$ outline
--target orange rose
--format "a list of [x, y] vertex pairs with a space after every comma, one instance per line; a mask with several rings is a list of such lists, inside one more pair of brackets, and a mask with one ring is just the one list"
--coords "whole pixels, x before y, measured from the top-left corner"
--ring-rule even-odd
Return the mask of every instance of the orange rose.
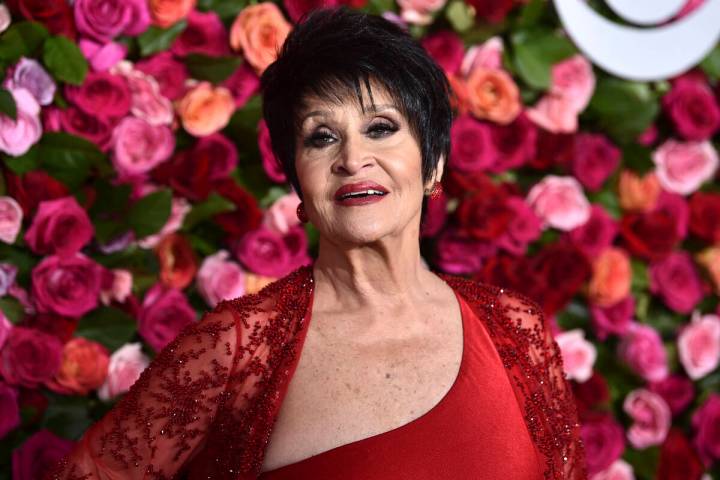
[[285, 19], [276, 4], [268, 2], [263, 2], [258, 4], [248, 6], [241, 11], [231, 26], [230, 35], [230, 45], [237, 51], [242, 51], [245, 58], [254, 68], [259, 75], [277, 58], [277, 53], [282, 46], [292, 27]]
[[63, 347], [61, 367], [53, 380], [47, 384], [50, 389], [61, 394], [71, 394], [86, 395], [92, 390], [99, 388], [104, 382], [107, 375], [109, 360], [108, 350], [100, 344], [82, 337], [76, 337], [69, 340]]
[[620, 175], [618, 186], [619, 201], [622, 208], [627, 211], [646, 212], [654, 208], [661, 189], [660, 185], [654, 172], [649, 172], [641, 178], [633, 172], [628, 170], [623, 170]]
[[702, 266], [708, 273], [715, 287], [717, 294], [720, 295], [720, 246], [716, 245], [707, 248], [698, 253], [696, 257], [698, 264]]
[[504, 125], [511, 123], [517, 117], [521, 110], [519, 89], [509, 74], [503, 70], [495, 69], [476, 68], [470, 74], [466, 81], [468, 105], [471, 114], [480, 119], [486, 119]]
[[245, 290], [246, 294], [256, 293], [262, 289], [265, 286], [271, 283], [277, 279], [273, 277], [269, 277], [251, 273], [246, 271], [245, 276]]
[[205, 81], [199, 83], [189, 91], [185, 95], [177, 104], [177, 110], [183, 126], [188, 133], [198, 137], [209, 135], [218, 131], [227, 125], [235, 109], [234, 99], [230, 91], [224, 87], [215, 87], [210, 83]]
[[153, 24], [165, 28], [170, 26], [182, 19], [184, 19], [195, 6], [197, 0], [149, 0], [149, 7], [153, 21]]
[[157, 246], [155, 250], [160, 264], [160, 281], [166, 286], [180, 290], [190, 284], [198, 269], [197, 260], [190, 244], [184, 237], [176, 233], [172, 233], [164, 237]]
[[627, 254], [621, 249], [614, 247], [609, 247], [603, 251], [595, 261], [593, 265], [593, 274], [588, 286], [588, 296], [592, 303], [604, 307], [610, 306], [618, 302], [624, 298], [629, 294], [630, 290], [632, 275], [630, 260]]

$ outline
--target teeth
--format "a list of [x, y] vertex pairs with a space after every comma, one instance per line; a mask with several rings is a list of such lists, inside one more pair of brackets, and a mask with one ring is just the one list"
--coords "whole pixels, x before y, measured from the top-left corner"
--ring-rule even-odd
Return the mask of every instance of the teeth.
[[354, 197], [370, 195], [378, 195], [382, 196], [386, 193], [378, 190], [369, 189], [365, 191], [359, 191], [346, 194], [341, 197], [343, 199]]

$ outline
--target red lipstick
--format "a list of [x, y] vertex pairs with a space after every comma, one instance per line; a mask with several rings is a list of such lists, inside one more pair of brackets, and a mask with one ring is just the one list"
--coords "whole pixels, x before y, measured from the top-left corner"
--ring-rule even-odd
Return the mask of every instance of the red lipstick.
[[345, 206], [354, 206], [363, 205], [380, 201], [389, 193], [389, 190], [383, 186], [373, 181], [363, 181], [350, 184], [343, 185], [335, 192], [334, 197], [336, 203]]

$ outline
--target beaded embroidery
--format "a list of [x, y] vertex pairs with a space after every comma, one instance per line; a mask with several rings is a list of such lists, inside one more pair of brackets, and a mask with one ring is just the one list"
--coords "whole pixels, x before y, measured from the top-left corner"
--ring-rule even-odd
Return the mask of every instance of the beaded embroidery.
[[[253, 294], [220, 303], [199, 322], [188, 327], [160, 353], [129, 391], [107, 415], [88, 430], [76, 447], [46, 478], [77, 480], [114, 478], [167, 480], [172, 478], [253, 480], [259, 474], [267, 445], [282, 402], [282, 387], [297, 356], [299, 334], [306, 326], [303, 322], [313, 291], [312, 267], [304, 266]], [[584, 450], [575, 405], [563, 373], [561, 356], [537, 304], [520, 294], [459, 277], [438, 273], [440, 277], [465, 298], [478, 316], [483, 319], [509, 376], [534, 444], [545, 461], [544, 479], [587, 479]]]

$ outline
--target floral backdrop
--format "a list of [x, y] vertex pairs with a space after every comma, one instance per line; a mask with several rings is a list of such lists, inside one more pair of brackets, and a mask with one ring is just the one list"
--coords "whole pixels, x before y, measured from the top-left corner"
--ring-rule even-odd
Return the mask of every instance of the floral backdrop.
[[[272, 153], [262, 115], [257, 81], [297, 19], [312, 7], [341, 4], [382, 16], [407, 28], [442, 66], [452, 86], [456, 116], [443, 196], [431, 202], [422, 229], [422, 254], [432, 268], [519, 290], [542, 304], [555, 334], [577, 400], [591, 479], [720, 479], [720, 192], [717, 151], [720, 139], [720, 46], [693, 70], [668, 81], [640, 83], [619, 79], [593, 67], [564, 34], [550, 1], [536, 0], [285, 0], [279, 3], [235, 0], [13, 0], [0, 6], [0, 431], [0, 478], [36, 479], [124, 394], [159, 350], [218, 301], [256, 291], [313, 258], [317, 251], [317, 231], [299, 224], [294, 211], [298, 201]], [[591, 2], [598, 11], [613, 18], [603, 2]], [[690, 1], [681, 16], [701, 2]]]

